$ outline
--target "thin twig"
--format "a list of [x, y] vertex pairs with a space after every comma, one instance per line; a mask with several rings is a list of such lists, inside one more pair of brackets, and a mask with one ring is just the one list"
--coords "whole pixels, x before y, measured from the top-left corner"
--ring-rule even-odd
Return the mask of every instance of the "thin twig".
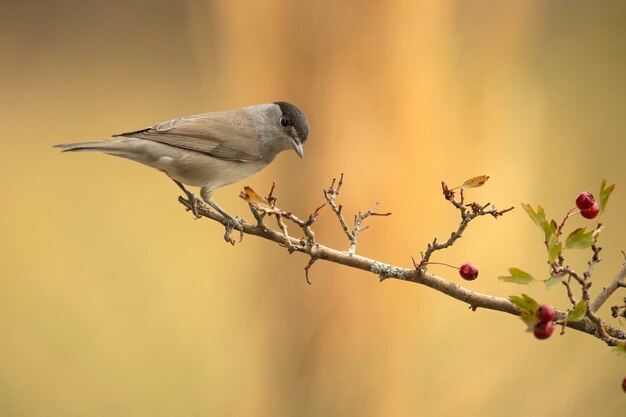
[[[277, 198], [273, 195], [276, 185], [274, 181], [269, 193], [265, 200], [270, 204], [271, 208], [267, 209], [267, 213], [276, 217], [277, 223], [283, 234], [286, 240], [285, 245], [290, 248], [289, 239], [289, 235], [287, 231], [287, 226], [282, 219], [290, 220], [302, 229], [307, 239], [306, 243], [309, 245], [315, 244], [315, 236], [311, 226], [315, 221], [320, 211], [325, 205], [324, 203], [313, 211], [306, 221], [302, 220], [293, 214], [293, 213], [282, 210], [276, 206]], [[257, 220], [257, 226], [264, 226], [262, 219], [257, 208], [253, 204], [249, 204], [250, 209]]]
[[449, 239], [442, 243], [438, 243], [436, 237], [432, 242], [427, 245], [427, 250], [421, 253], [421, 260], [419, 267], [426, 265], [435, 251], [441, 250], [452, 246], [462, 235], [471, 221], [480, 216], [490, 215], [495, 218], [502, 216], [506, 212], [513, 210], [514, 206], [506, 209], [499, 211], [494, 206], [489, 203], [482, 205], [475, 203], [465, 205], [465, 200], [463, 188], [460, 189], [460, 197], [457, 201], [454, 190], [449, 189], [447, 185], [442, 180], [442, 191], [446, 200], [450, 201], [460, 212], [461, 221], [456, 231], [452, 232]]
[[578, 302], [574, 297], [573, 294], [570, 282], [571, 277], [568, 277], [567, 280], [563, 280], [562, 282], [565, 287], [566, 287], [568, 299], [569, 299], [573, 307], [572, 308], [576, 306]]
[[289, 248], [291, 248], [291, 243], [286, 224], [283, 221], [280, 215], [276, 214], [275, 216], [277, 221], [277, 223], [282, 232], [284, 238], [283, 245]]
[[575, 215], [580, 213], [580, 211], [577, 207], [572, 209], [571, 209], [566, 215], [560, 224], [557, 228], [555, 232], [557, 236], [561, 236], [562, 230], [567, 220], [571, 217]]
[[363, 231], [369, 228], [369, 226], [361, 227], [362, 222], [370, 216], [388, 216], [392, 214], [391, 212], [379, 213], [374, 211], [379, 203], [376, 202], [373, 207], [364, 213], [360, 212], [354, 216], [354, 225], [350, 234], [353, 237], [350, 239], [351, 243], [348, 252], [352, 254], [356, 253], [357, 241], [358, 234]]
[[331, 207], [333, 211], [336, 215], [342, 229], [350, 241], [352, 241], [352, 235], [348, 226], [342, 213], [343, 205], [337, 205], [335, 200], [339, 194], [341, 188], [343, 183], [343, 173], [341, 173], [336, 189], [335, 186], [336, 179], [334, 177], [328, 190], [323, 191], [325, 199]]
[[392, 214], [391, 212], [379, 213], [374, 211], [378, 204], [378, 202], [369, 210], [363, 213], [359, 211], [354, 217], [354, 221], [352, 229], [349, 227], [342, 213], [343, 206], [339, 204], [339, 206], [335, 201], [338, 196], [343, 183], [343, 174], [342, 172], [335, 188], [336, 179], [334, 177], [328, 190], [323, 190], [324, 197], [336, 215], [342, 229], [350, 242], [350, 245], [348, 251], [349, 254], [355, 254], [356, 252], [358, 234], [362, 231], [367, 230], [370, 226], [361, 227], [362, 222], [367, 218], [371, 216], [388, 216]]
[[304, 267], [306, 283], [311, 284], [310, 280], [309, 279], [309, 271], [310, 269], [317, 260], [318, 258], [311, 256], [309, 261], [307, 265]]
[[257, 226], [263, 226], [264, 224], [263, 214], [253, 205], [249, 203], [249, 207], [251, 211], [257, 222]]

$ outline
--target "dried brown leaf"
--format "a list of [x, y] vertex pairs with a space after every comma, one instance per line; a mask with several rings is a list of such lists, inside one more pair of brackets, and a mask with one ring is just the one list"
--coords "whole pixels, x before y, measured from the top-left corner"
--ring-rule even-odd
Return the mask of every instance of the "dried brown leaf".
[[270, 203], [263, 197], [257, 193], [249, 186], [245, 186], [242, 192], [240, 192], [239, 197], [251, 204], [256, 208], [262, 211], [270, 213], [275, 211], [276, 209], [272, 207]]
[[464, 182], [461, 186], [461, 188], [467, 189], [468, 188], [474, 188], [482, 186], [490, 177], [486, 175], [480, 175], [482, 176], [477, 176], [469, 179]]

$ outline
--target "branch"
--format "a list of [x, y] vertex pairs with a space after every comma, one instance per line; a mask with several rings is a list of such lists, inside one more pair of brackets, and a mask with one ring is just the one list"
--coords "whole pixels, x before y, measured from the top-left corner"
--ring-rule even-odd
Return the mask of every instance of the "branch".
[[[581, 276], [569, 266], [563, 266], [564, 260], [563, 256], [559, 254], [558, 262], [553, 263], [551, 266], [553, 273], [557, 275], [566, 274], [569, 278], [562, 283], [566, 286], [568, 297], [574, 309], [578, 302], [573, 296], [570, 281], [573, 278], [581, 287], [582, 299], [587, 306], [591, 306], [589, 290], [592, 284], [591, 277], [595, 265], [600, 262], [599, 254], [602, 249], [594, 244], [591, 247], [593, 255], [591, 259], [588, 263], [588, 270]], [[587, 308], [585, 312], [586, 317], [593, 322], [598, 331], [598, 337], [610, 346], [615, 346], [619, 340], [612, 337], [607, 332], [602, 321], [591, 308]]]
[[626, 262], [624, 262], [621, 269], [615, 277], [601, 292], [594, 301], [590, 304], [590, 310], [595, 313], [619, 287], [623, 287], [626, 276]]
[[385, 213], [379, 213], [374, 211], [378, 204], [378, 202], [375, 203], [373, 207], [364, 213], [360, 212], [354, 216], [354, 224], [352, 229], [349, 228], [342, 213], [343, 205], [337, 205], [336, 201], [343, 183], [343, 174], [342, 172], [336, 187], [335, 186], [336, 179], [334, 177], [328, 190], [323, 191], [325, 199], [336, 215], [342, 229], [350, 241], [349, 254], [355, 254], [356, 252], [357, 240], [358, 234], [362, 231], [366, 230], [370, 226], [360, 227], [363, 221], [370, 216], [388, 216], [393, 214], [389, 212]]
[[447, 248], [451, 246], [460, 238], [471, 221], [480, 216], [490, 215], [496, 218], [513, 209], [512, 207], [499, 211], [489, 203], [482, 205], [475, 203], [465, 205], [465, 202], [463, 186], [456, 188], [460, 188], [460, 199], [457, 201], [454, 189], [450, 189], [442, 180], [442, 191], [445, 198], [460, 211], [461, 221], [457, 230], [453, 232], [448, 240], [443, 243], [437, 243], [436, 237], [431, 244], [429, 243], [425, 252], [421, 252], [421, 261], [418, 266], [423, 267], [428, 264], [433, 252]]
[[[312, 243], [304, 238], [298, 239], [272, 229], [261, 223], [254, 225], [245, 223], [241, 225], [243, 233], [260, 237], [284, 246], [287, 239], [289, 251], [305, 253], [311, 258], [305, 270], [307, 274], [311, 266], [318, 260], [323, 260], [372, 273], [378, 276], [381, 281], [391, 278], [424, 285], [467, 304], [473, 309], [482, 308], [499, 311], [514, 315], [520, 315], [520, 310], [506, 298], [485, 294], [468, 289], [422, 269], [404, 268], [388, 264], [362, 256], [333, 249], [318, 243]], [[603, 330], [611, 337], [611, 341], [606, 343], [612, 345], [617, 340], [626, 340], [626, 331], [602, 322], [596, 323], [586, 316], [583, 320], [576, 322], [568, 322], [567, 327], [601, 338]], [[205, 207], [198, 207], [198, 213], [202, 216], [228, 226], [229, 221], [218, 213], [211, 211]], [[191, 203], [181, 196], [178, 201], [187, 208], [191, 209]], [[566, 312], [557, 311], [557, 318], [563, 320], [566, 316]], [[289, 220], [294, 220], [296, 216], [289, 216]]]

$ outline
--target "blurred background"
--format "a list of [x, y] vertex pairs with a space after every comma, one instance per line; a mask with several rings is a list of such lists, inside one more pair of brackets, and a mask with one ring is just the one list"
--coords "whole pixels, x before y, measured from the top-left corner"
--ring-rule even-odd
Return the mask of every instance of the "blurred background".
[[[308, 116], [312, 130], [303, 161], [292, 152], [280, 155], [270, 167], [247, 181], [218, 190], [214, 199], [228, 211], [252, 218], [238, 193], [245, 184], [264, 194], [276, 180], [280, 206], [304, 217], [323, 202], [322, 189], [343, 171], [345, 179], [341, 200], [347, 213], [368, 209], [376, 200], [392, 217], [370, 219], [371, 228], [360, 235], [359, 254], [407, 267], [433, 237], [445, 238], [458, 226], [458, 214], [440, 196], [441, 179], [453, 186], [474, 175], [491, 175], [485, 187], [467, 193], [471, 199], [517, 209], [498, 220], [483, 217], [472, 225], [457, 245], [432, 259], [457, 264], [470, 260], [480, 267], [480, 278], [464, 284], [454, 270], [433, 266], [430, 270], [475, 290], [502, 296], [524, 293], [566, 309], [568, 302], [562, 288], [521, 287], [496, 280], [514, 265], [545, 279], [547, 272], [541, 234], [518, 206], [523, 202], [543, 205], [550, 217], [563, 217], [580, 191], [596, 192], [603, 177], [618, 185], [604, 216], [602, 263], [596, 268], [594, 294], [618, 271], [625, 248], [626, 156], [626, 3], [618, 1], [285, 1], [3, 1], [0, 5], [0, 111], [3, 120], [1, 177], [3, 197], [0, 233], [0, 414], [4, 416], [495, 416], [564, 415], [623, 415], [626, 398], [619, 385], [626, 374], [626, 362], [597, 340], [574, 330], [539, 343], [514, 316], [488, 311], [471, 312], [465, 305], [423, 286], [390, 280], [380, 283], [374, 275], [319, 261], [311, 271], [312, 286], [305, 283], [303, 269], [309, 259], [252, 236], [233, 247], [224, 243], [218, 223], [193, 219], [176, 200], [180, 190], [164, 175], [132, 162], [97, 154], [61, 154], [52, 144], [97, 139], [184, 115], [280, 100], [295, 102]], [[315, 227], [320, 242], [343, 250], [349, 246], [329, 209], [324, 209]], [[572, 253], [567, 259], [574, 268], [584, 269], [588, 253]], [[608, 319], [610, 306], [626, 294], [620, 293], [600, 311]], [[574, 217], [570, 227], [596, 224]]]

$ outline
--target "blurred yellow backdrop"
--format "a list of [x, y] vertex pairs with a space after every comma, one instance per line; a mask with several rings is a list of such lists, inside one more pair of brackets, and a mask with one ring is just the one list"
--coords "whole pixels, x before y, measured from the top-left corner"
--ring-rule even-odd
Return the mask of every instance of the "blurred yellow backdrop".
[[[394, 216], [370, 219], [371, 229], [361, 234], [359, 253], [405, 267], [434, 236], [445, 237], [457, 226], [457, 214], [440, 198], [440, 180], [455, 184], [473, 175], [490, 174], [490, 182], [470, 196], [503, 207], [521, 202], [542, 203], [553, 217], [566, 212], [580, 190], [596, 191], [603, 177], [619, 184], [605, 217], [603, 262], [596, 270], [595, 292], [619, 269], [625, 234], [626, 3], [617, 1], [268, 1], [57, 1], [53, 2], [5, 1], [0, 4], [0, 111], [2, 115], [2, 184], [0, 312], [0, 416], [436, 416], [623, 415], [626, 397], [619, 386], [626, 373], [626, 362], [590, 337], [571, 331], [543, 342], [534, 341], [517, 318], [489, 311], [470, 312], [465, 305], [422, 286], [388, 280], [381, 284], [373, 275], [319, 262], [312, 270], [312, 285], [306, 285], [302, 269], [309, 259], [250, 236], [234, 247], [224, 244], [218, 224], [194, 220], [175, 200], [180, 191], [164, 175], [128, 161], [97, 154], [66, 155], [50, 147], [55, 143], [97, 139], [178, 116], [278, 100], [294, 101], [308, 116], [312, 130], [303, 161], [293, 153], [281, 155], [270, 168], [244, 182], [219, 190], [214, 198], [229, 211], [251, 217], [237, 194], [244, 184], [264, 192], [276, 180], [281, 205], [304, 217], [322, 202], [321, 190], [342, 171], [346, 175], [342, 201], [347, 212], [368, 208], [376, 200]], [[524, 292], [563, 308], [568, 306], [563, 291], [499, 283], [496, 277], [515, 265], [539, 275], [547, 273], [539, 233], [519, 209], [498, 220], [480, 219], [453, 248], [435, 258], [457, 264], [468, 259], [480, 265], [480, 277], [467, 287], [502, 296]], [[349, 247], [328, 209], [315, 225], [319, 240], [336, 248]], [[586, 254], [575, 254], [571, 264], [582, 269]], [[453, 281], [460, 280], [453, 271], [432, 268]]]

